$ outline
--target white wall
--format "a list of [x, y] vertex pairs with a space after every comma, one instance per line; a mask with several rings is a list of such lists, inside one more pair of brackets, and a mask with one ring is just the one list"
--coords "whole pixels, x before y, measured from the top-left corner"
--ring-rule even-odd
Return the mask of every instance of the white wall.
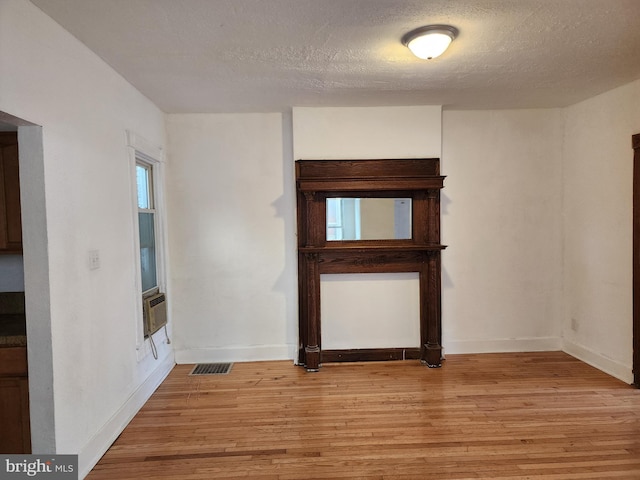
[[441, 157], [441, 106], [421, 106], [417, 107], [326, 108], [297, 107], [293, 109], [293, 138], [295, 159], [361, 159], [396, 158]]
[[[293, 139], [295, 159], [349, 159], [441, 157], [441, 106], [412, 107], [330, 108], [293, 108]], [[345, 274], [345, 275], [321, 275], [322, 349], [329, 349], [403, 347], [419, 347], [419, 282], [417, 274]]]
[[290, 120], [280, 114], [238, 114], [234, 115], [168, 115], [170, 159], [168, 182], [171, 263], [174, 295], [173, 316], [176, 320], [175, 339], [176, 358], [179, 363], [293, 358], [297, 339], [297, 278], [294, 228], [295, 216], [295, 201], [290, 141]]
[[560, 110], [517, 110], [513, 111], [445, 111], [443, 117], [443, 154], [442, 173], [447, 176], [442, 197], [442, 243], [449, 246], [443, 253], [443, 342], [446, 353], [547, 350], [561, 349], [562, 281], [562, 207], [561, 203], [562, 161], [562, 115]]
[[[563, 119], [561, 110], [483, 111], [453, 111], [444, 113], [444, 136], [441, 131], [441, 107], [386, 107], [382, 108], [295, 108], [293, 114], [293, 154], [287, 153], [286, 135], [290, 128], [278, 115], [170, 115], [168, 123], [170, 142], [170, 244], [174, 290], [173, 313], [177, 321], [175, 343], [179, 362], [293, 358], [297, 331], [293, 179], [292, 158], [378, 158], [440, 156], [440, 138], [444, 138], [442, 171], [447, 176], [442, 196], [442, 236], [449, 248], [443, 253], [443, 331], [445, 348], [448, 353], [561, 349], [562, 304], [562, 145]], [[417, 278], [342, 276], [322, 276], [323, 348], [352, 348], [404, 346], [418, 326]], [[379, 304], [358, 301], [360, 307], [371, 307], [359, 315], [352, 314], [351, 286], [364, 298], [381, 297], [379, 291], [393, 292]], [[351, 333], [366, 322], [369, 335], [364, 345]], [[395, 333], [386, 328], [388, 311], [394, 311]], [[261, 240], [260, 252], [253, 245], [256, 233]], [[364, 285], [374, 285], [367, 297]]]
[[[42, 126], [40, 148], [36, 142], [41, 130], [22, 134], [20, 148], [27, 157], [21, 176], [25, 241], [25, 273], [30, 372], [34, 375], [49, 371], [52, 378], [31, 382], [32, 412], [54, 411], [47, 426], [43, 416], [31, 424], [35, 451], [41, 453], [79, 453], [81, 475], [87, 472], [173, 364], [172, 351], [162, 344], [160, 362], [147, 357], [138, 362], [136, 352], [136, 311], [140, 299], [135, 291], [134, 229], [129, 161], [124, 131], [132, 130], [160, 147], [164, 142], [164, 116], [155, 106], [78, 41], [26, 0], [1, 0], [0, 11], [0, 110]], [[87, 255], [90, 250], [100, 251], [101, 269], [89, 271]]]
[[632, 202], [633, 152], [631, 146], [631, 135], [640, 132], [640, 80], [567, 108], [565, 112], [566, 132], [564, 142], [564, 234], [565, 238], [564, 259], [565, 305], [563, 328], [566, 351], [628, 382], [632, 381]]

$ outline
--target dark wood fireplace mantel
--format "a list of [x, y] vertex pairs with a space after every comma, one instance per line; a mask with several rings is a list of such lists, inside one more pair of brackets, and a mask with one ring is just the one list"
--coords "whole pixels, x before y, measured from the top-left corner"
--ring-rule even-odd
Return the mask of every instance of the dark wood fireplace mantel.
[[[440, 311], [441, 267], [440, 252], [446, 247], [440, 244], [440, 191], [443, 187], [444, 177], [439, 175], [439, 159], [421, 159], [339, 160], [296, 160], [297, 213], [298, 219], [299, 334], [299, 363], [311, 371], [317, 371], [322, 361], [320, 299], [320, 275], [332, 273], [381, 273], [418, 272], [420, 285], [420, 348], [417, 356], [430, 367], [441, 366], [441, 315]], [[388, 239], [368, 240], [327, 241], [326, 233], [326, 199], [339, 197], [352, 198], [411, 198], [411, 238], [399, 240]], [[331, 351], [330, 359], [364, 359], [353, 351]], [[364, 355], [370, 359], [397, 358], [397, 352], [379, 350], [383, 355]]]

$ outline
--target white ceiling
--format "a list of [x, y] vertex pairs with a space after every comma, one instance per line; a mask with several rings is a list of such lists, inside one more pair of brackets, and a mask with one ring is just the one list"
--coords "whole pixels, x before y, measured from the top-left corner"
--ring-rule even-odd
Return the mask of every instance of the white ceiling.
[[[169, 113], [246, 112], [286, 111], [292, 106], [368, 106], [441, 104], [451, 108], [533, 108], [566, 106], [640, 78], [640, 0], [31, 0], [36, 5], [94, 51], [164, 111]], [[403, 34], [417, 27], [437, 23], [451, 24], [461, 32], [445, 55], [430, 61], [416, 59], [399, 41]]]

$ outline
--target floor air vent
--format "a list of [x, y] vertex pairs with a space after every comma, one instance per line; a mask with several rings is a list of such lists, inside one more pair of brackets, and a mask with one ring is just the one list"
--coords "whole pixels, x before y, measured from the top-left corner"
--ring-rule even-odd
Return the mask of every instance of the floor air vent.
[[207, 364], [197, 364], [191, 372], [190, 375], [220, 375], [229, 373], [233, 364], [231, 363], [211, 363]]

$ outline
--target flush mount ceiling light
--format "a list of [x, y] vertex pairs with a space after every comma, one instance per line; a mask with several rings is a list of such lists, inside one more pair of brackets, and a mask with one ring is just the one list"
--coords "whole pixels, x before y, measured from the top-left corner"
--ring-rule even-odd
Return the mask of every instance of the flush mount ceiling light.
[[458, 34], [458, 30], [454, 27], [446, 25], [428, 25], [416, 29], [409, 32], [402, 37], [402, 43], [410, 49], [415, 56], [422, 59], [432, 59], [441, 55], [448, 47], [451, 42]]

